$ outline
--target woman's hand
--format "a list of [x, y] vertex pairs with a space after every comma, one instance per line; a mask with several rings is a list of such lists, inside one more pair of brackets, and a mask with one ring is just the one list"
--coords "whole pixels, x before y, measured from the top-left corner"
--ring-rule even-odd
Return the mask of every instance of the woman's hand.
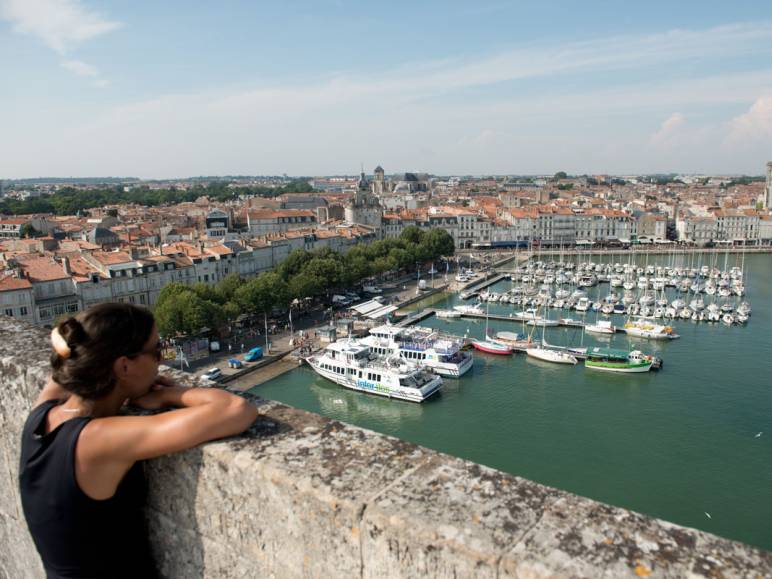
[[153, 391], [159, 390], [163, 388], [175, 387], [176, 388], [182, 387], [181, 385], [171, 378], [160, 374], [158, 374], [150, 390]]

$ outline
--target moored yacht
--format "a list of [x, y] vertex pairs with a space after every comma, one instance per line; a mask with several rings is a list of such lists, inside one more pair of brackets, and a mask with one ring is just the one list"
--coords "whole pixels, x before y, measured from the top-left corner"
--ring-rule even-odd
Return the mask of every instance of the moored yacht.
[[585, 326], [585, 331], [587, 332], [599, 334], [613, 334], [616, 332], [616, 328], [612, 325], [610, 321], [606, 320], [597, 320], [595, 324], [590, 324]]
[[526, 352], [528, 356], [544, 361], [555, 363], [568, 364], [576, 365], [578, 361], [576, 357], [566, 351], [538, 346], [534, 346], [527, 348]]

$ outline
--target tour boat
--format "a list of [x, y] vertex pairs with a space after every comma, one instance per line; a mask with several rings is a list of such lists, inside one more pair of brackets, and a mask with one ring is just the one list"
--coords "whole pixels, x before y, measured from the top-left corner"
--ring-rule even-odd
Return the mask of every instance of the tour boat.
[[636, 350], [630, 352], [607, 348], [595, 347], [587, 350], [586, 354], [585, 367], [591, 369], [611, 372], [626, 373], [638, 373], [647, 372], [651, 370], [654, 363], [654, 358]]
[[648, 319], [640, 318], [642, 319], [628, 321], [624, 327], [626, 333], [631, 336], [642, 338], [666, 340], [679, 338], [679, 335], [674, 333], [672, 326], [666, 326], [654, 323]]
[[597, 320], [595, 324], [585, 325], [585, 331], [587, 332], [599, 334], [613, 334], [616, 332], [616, 328], [612, 325], [610, 321], [604, 320]]
[[346, 388], [357, 391], [414, 402], [422, 402], [440, 390], [443, 383], [441, 377], [427, 369], [418, 367], [398, 358], [389, 358], [383, 359], [371, 353], [368, 346], [357, 341], [347, 339], [333, 342], [318, 354], [306, 358], [306, 362], [320, 375]]
[[466, 373], [473, 366], [473, 358], [470, 352], [461, 351], [464, 345], [463, 339], [441, 334], [436, 330], [419, 326], [404, 328], [387, 324], [370, 329], [370, 336], [360, 339], [361, 343], [367, 345], [372, 353], [386, 357], [396, 356], [412, 363], [427, 367], [439, 375], [456, 378]]

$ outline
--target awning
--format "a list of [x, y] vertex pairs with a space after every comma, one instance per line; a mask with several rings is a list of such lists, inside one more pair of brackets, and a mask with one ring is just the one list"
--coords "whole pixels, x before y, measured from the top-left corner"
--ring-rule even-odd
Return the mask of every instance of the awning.
[[367, 314], [366, 313], [366, 317], [373, 319], [378, 319], [386, 316], [392, 312], [398, 309], [398, 307], [393, 305], [388, 305], [380, 308]]
[[385, 305], [377, 300], [371, 300], [354, 306], [350, 309], [362, 315], [368, 316], [368, 314], [381, 308]]

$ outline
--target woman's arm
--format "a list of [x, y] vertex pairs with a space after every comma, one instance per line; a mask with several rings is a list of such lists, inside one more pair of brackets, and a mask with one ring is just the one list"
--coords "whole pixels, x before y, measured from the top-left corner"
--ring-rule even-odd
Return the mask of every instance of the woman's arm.
[[245, 399], [216, 388], [188, 388], [172, 386], [160, 388], [131, 402], [146, 408], [160, 408], [179, 405], [183, 408], [151, 416], [115, 416], [91, 420], [82, 430], [75, 451], [75, 475], [81, 490], [96, 501], [111, 498], [127, 471], [138, 460], [147, 459], [187, 449], [207, 441], [236, 434], [245, 430], [257, 418], [257, 409]]
[[85, 445], [85, 458], [122, 462], [130, 465], [136, 461], [155, 457], [187, 449], [204, 442], [241, 433], [253, 423], [257, 416], [257, 408], [245, 399], [220, 389], [173, 386], [161, 388], [131, 402], [147, 410], [175, 406], [179, 409], [151, 416], [116, 416], [94, 420], [85, 427], [78, 446]]
[[71, 395], [71, 393], [64, 389], [49, 376], [48, 380], [39, 394], [33, 405], [34, 408], [47, 401], [52, 400], [67, 400]]

